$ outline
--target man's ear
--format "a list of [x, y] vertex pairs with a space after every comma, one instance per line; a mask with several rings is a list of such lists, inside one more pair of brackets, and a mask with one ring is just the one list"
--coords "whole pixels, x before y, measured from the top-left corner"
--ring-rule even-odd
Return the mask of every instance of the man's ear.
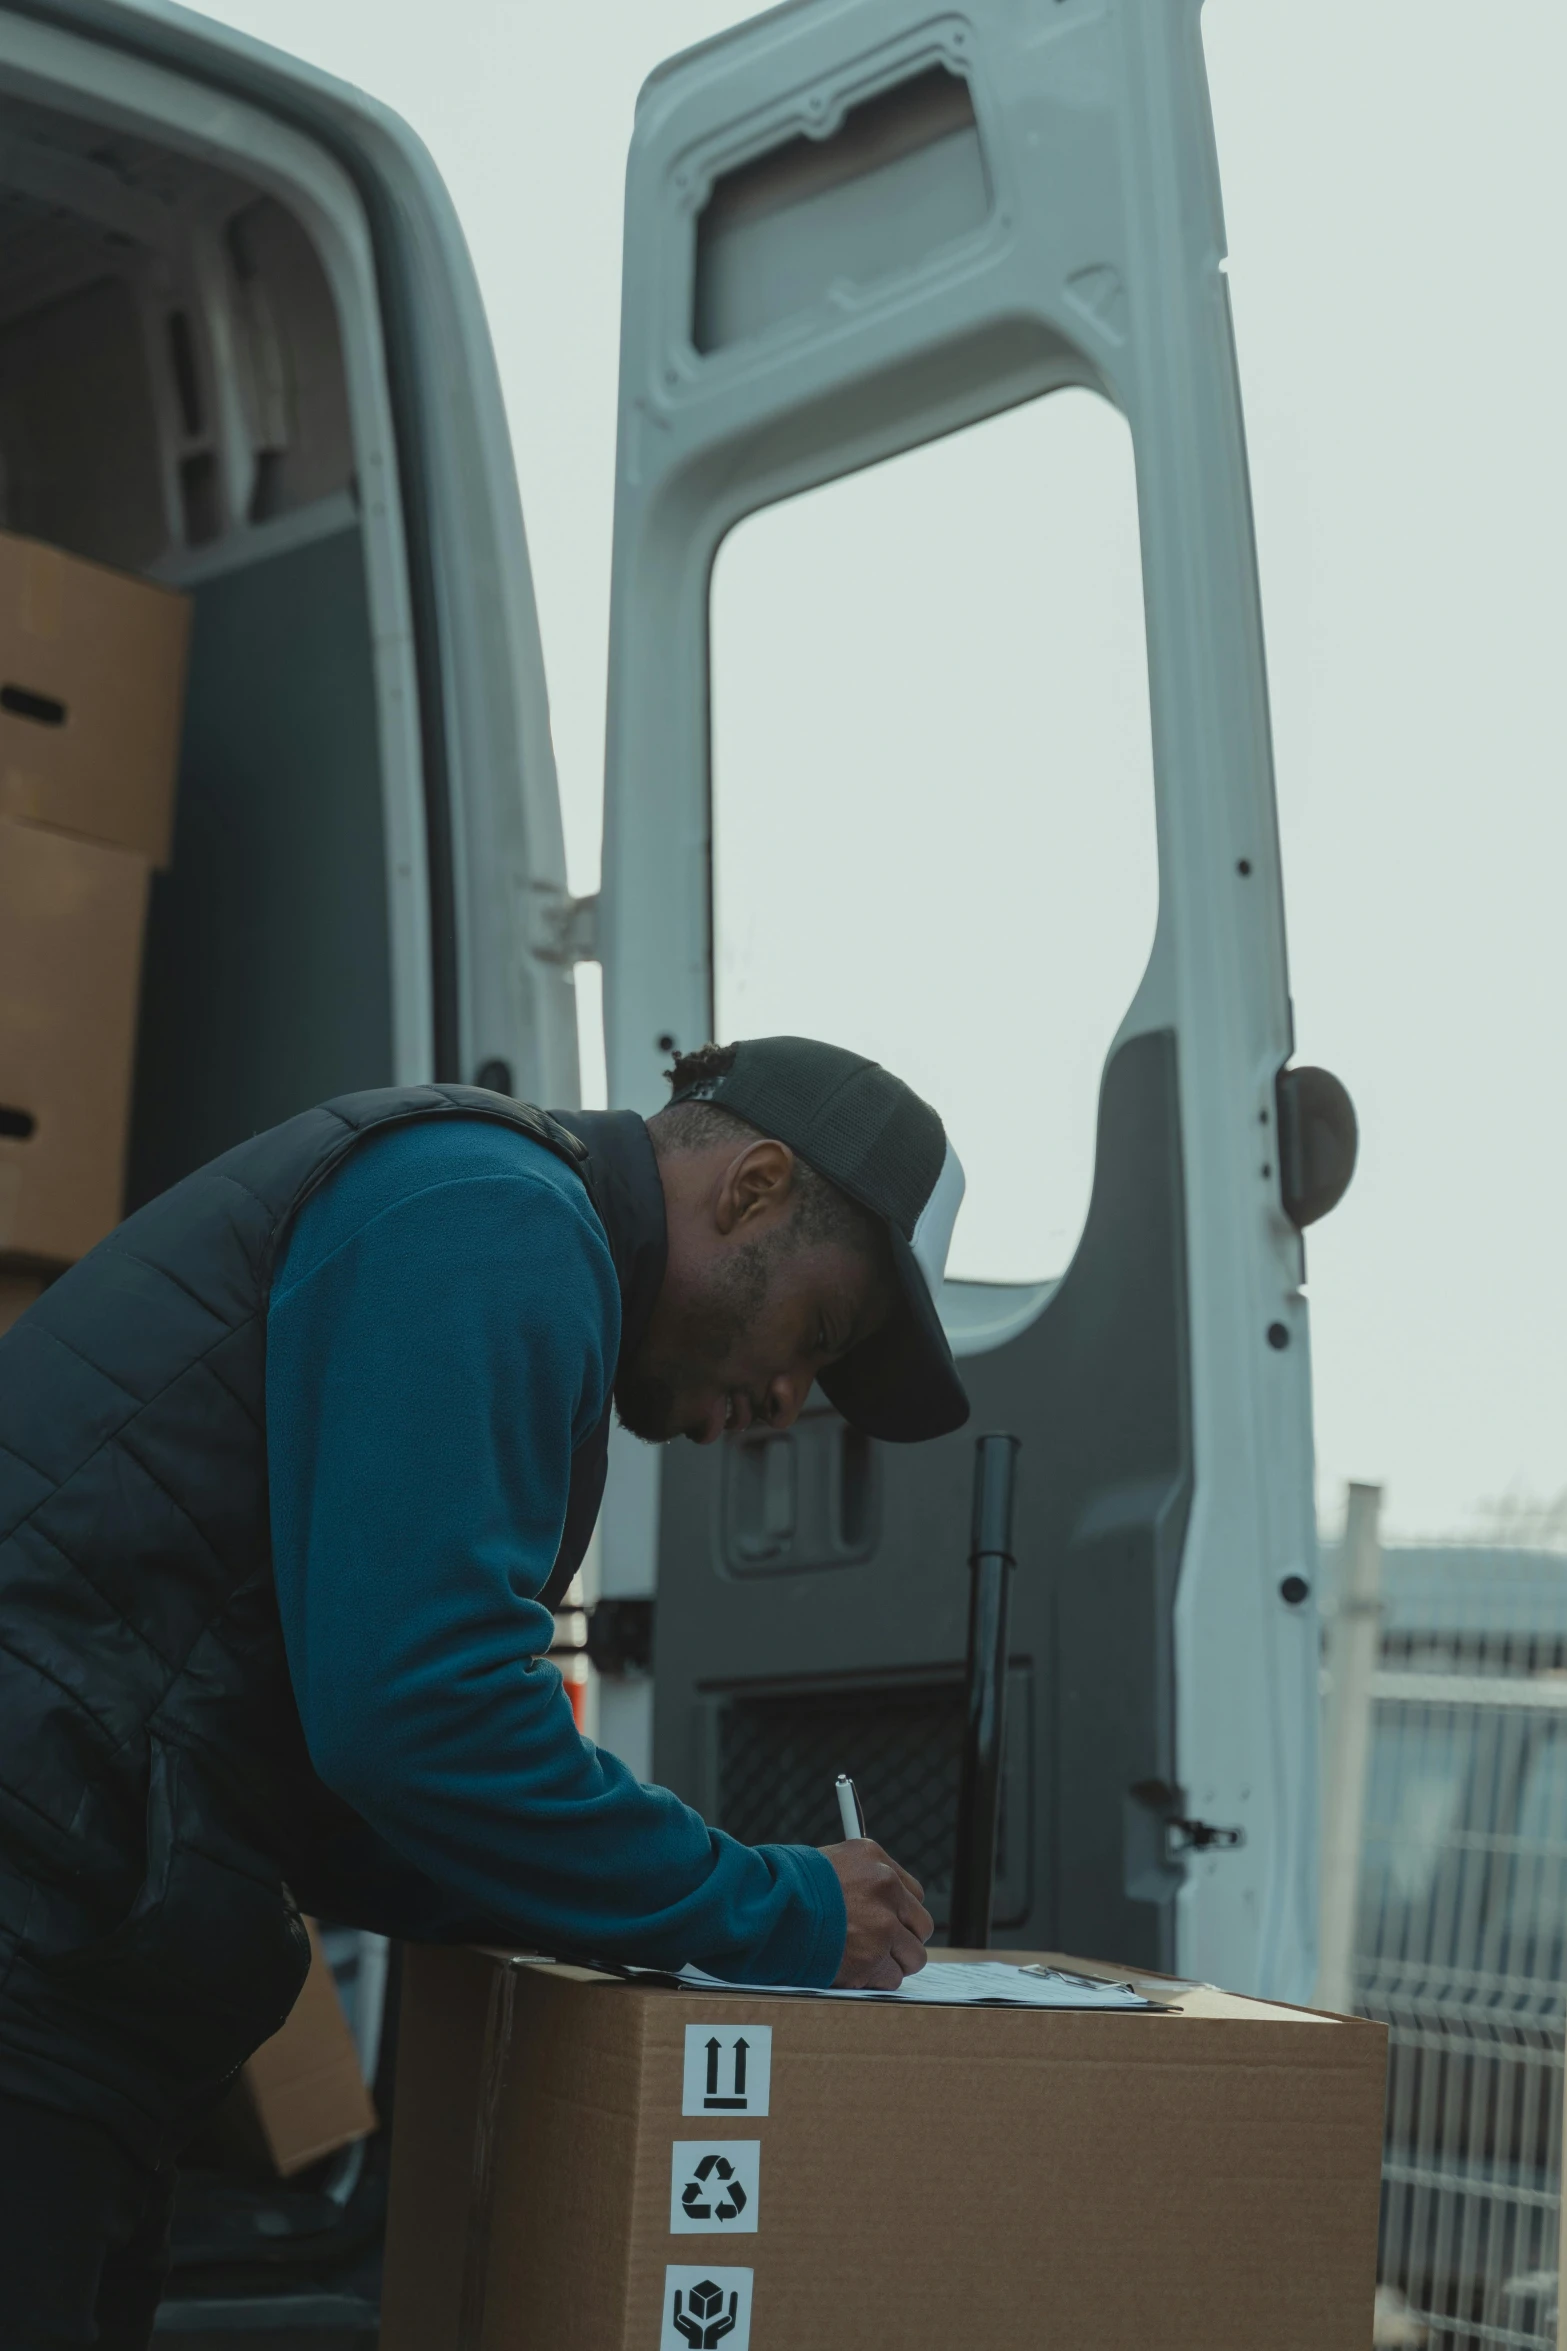
[[732, 1160], [723, 1177], [715, 1206], [718, 1229], [725, 1234], [766, 1225], [787, 1211], [793, 1193], [795, 1156], [789, 1147], [776, 1139], [763, 1137], [747, 1147]]

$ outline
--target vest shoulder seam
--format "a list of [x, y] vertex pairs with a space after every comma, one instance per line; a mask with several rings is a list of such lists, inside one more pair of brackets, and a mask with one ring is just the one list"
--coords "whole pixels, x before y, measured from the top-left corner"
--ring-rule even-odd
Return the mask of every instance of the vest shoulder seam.
[[[221, 1377], [213, 1360], [221, 1353], [224, 1342], [220, 1340], [214, 1347], [206, 1351], [200, 1361], [206, 1367], [225, 1396], [244, 1417], [265, 1443], [266, 1428], [264, 1412], [259, 1416], [229, 1382]], [[265, 1315], [258, 1314], [247, 1319], [252, 1322], [258, 1320], [265, 1324]], [[241, 1325], [238, 1330], [243, 1331], [246, 1326]], [[229, 1335], [237, 1336], [238, 1332]], [[186, 1368], [197, 1368], [193, 1365]]]
[[[48, 1472], [19, 1452], [15, 1447], [0, 1438], [0, 1452], [9, 1456], [33, 1475], [39, 1477], [54, 1490], [58, 1490], [58, 1482]], [[27, 1522], [25, 1517], [9, 1528], [0, 1528], [0, 1543]]]
[[[164, 1280], [199, 1307], [202, 1311], [216, 1321], [222, 1321], [219, 1310], [166, 1266], [129, 1248], [121, 1248], [116, 1253], [124, 1260]], [[248, 1314], [239, 1324], [224, 1324], [225, 1334], [245, 1327], [245, 1322], [254, 1318]], [[222, 1341], [213, 1341], [214, 1346]]]
[[[278, 1206], [246, 1183], [230, 1169], [221, 1167], [209, 1167], [205, 1173], [215, 1181], [231, 1185], [259, 1207], [276, 1222], [288, 1213], [292, 1198]], [[357, 1130], [347, 1129], [351, 1134]], [[347, 1122], [340, 1122], [346, 1127]]]
[[[175, 1380], [200, 1363], [206, 1363], [228, 1340], [237, 1338], [259, 1319], [264, 1324], [264, 1311], [259, 1306], [238, 1322], [225, 1324], [219, 1337], [174, 1375]], [[166, 1268], [133, 1252], [122, 1252], [128, 1261], [164, 1279], [195, 1303], [206, 1313], [221, 1321], [217, 1311]], [[264, 1433], [264, 1421], [227, 1382], [219, 1379], [218, 1385], [258, 1432]], [[166, 1393], [171, 1380], [156, 1394]], [[134, 1391], [121, 1390], [126, 1394], [134, 1397]], [[83, 1361], [91, 1363], [92, 1358], [82, 1357]], [[143, 1408], [137, 1399], [137, 1410]]]
[[40, 1335], [59, 1347], [74, 1360], [92, 1370], [103, 1379], [119, 1394], [127, 1398], [139, 1409], [141, 1401], [136, 1394], [104, 1366], [75, 1346], [45, 1322], [40, 1327]]

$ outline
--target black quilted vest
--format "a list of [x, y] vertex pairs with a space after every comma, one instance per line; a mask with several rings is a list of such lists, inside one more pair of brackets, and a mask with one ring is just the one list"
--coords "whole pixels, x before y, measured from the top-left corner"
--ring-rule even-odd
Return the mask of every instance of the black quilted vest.
[[[337, 1900], [367, 1831], [311, 1770], [287, 1672], [271, 1574], [264, 1397], [266, 1316], [272, 1274], [296, 1210], [365, 1137], [411, 1122], [475, 1115], [517, 1128], [582, 1174], [609, 1237], [623, 1291], [623, 1348], [635, 1346], [663, 1273], [662, 1198], [644, 1127], [628, 1114], [559, 1120], [476, 1088], [387, 1089], [336, 1100], [244, 1143], [143, 1208], [52, 1287], [0, 1344], [0, 2091], [99, 2119], [143, 2159], [162, 2160], [182, 2141], [247, 2055], [282, 2022], [303, 1980], [309, 1951], [295, 1901], [374, 1926], [364, 1898]], [[546, 1598], [558, 1595], [581, 1559], [603, 1490], [608, 1414], [575, 1458], [565, 1536]]]

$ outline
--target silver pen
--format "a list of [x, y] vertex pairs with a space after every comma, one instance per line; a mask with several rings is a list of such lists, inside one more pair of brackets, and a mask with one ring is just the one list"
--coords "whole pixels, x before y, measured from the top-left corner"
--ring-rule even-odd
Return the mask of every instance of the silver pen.
[[867, 1834], [863, 1810], [854, 1780], [841, 1772], [835, 1779], [835, 1790], [844, 1839], [865, 1838]]

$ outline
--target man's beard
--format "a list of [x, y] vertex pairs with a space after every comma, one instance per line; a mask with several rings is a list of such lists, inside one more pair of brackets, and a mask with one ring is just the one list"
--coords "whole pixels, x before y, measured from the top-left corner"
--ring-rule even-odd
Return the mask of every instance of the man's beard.
[[681, 1396], [711, 1385], [766, 1301], [781, 1240], [775, 1235], [737, 1248], [713, 1276], [704, 1294], [684, 1311], [676, 1329], [655, 1346], [649, 1333], [633, 1361], [622, 1369], [613, 1393], [617, 1418], [628, 1433], [649, 1444], [664, 1443], [687, 1432], [679, 1419]]

